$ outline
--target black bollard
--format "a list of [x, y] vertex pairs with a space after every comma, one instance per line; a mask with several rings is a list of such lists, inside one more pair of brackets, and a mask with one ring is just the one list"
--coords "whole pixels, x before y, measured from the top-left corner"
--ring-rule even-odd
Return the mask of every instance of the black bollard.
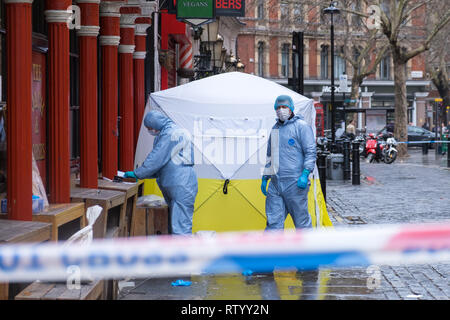
[[325, 202], [326, 200], [326, 178], [327, 160], [326, 162], [328, 152], [324, 152], [322, 151], [317, 153], [317, 163], [319, 175], [320, 182]]
[[424, 155], [428, 154], [428, 145], [427, 143], [423, 143], [422, 146], [422, 154]]
[[344, 166], [343, 171], [344, 169], [343, 176], [344, 180], [350, 180], [351, 178], [350, 159], [350, 141], [346, 139], [343, 143], [343, 164]]
[[353, 154], [352, 155], [353, 159], [352, 174], [352, 185], [360, 185], [360, 165], [359, 146], [359, 142], [355, 141], [353, 141], [352, 145], [353, 151], [352, 149]]

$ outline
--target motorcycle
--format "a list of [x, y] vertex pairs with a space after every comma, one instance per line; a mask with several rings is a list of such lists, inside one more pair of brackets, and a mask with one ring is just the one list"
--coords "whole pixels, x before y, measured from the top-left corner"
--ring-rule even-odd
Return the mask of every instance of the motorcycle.
[[377, 137], [372, 133], [370, 133], [367, 138], [366, 140], [365, 147], [363, 154], [365, 156], [367, 164], [368, 163], [372, 163], [375, 161], [377, 162], [384, 161], [384, 158], [382, 153], [382, 149], [384, 149], [384, 145], [381, 139], [380, 143]]
[[398, 144], [392, 134], [387, 138], [385, 145], [382, 150], [383, 158], [385, 163], [390, 164], [394, 162], [396, 160], [398, 153], [397, 149], [395, 148]]

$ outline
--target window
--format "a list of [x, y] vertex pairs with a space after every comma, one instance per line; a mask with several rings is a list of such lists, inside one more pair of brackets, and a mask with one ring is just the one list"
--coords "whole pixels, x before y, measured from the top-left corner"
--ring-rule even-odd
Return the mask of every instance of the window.
[[[344, 57], [343, 59], [339, 53], [339, 52], [335, 52], [334, 55], [334, 75], [335, 79], [338, 79], [340, 75], [345, 74], [346, 69], [345, 65], [346, 65]], [[343, 52], [343, 48], [340, 48], [340, 52], [341, 54]]]
[[282, 45], [282, 50], [281, 73], [282, 77], [289, 77], [289, 52], [290, 44], [286, 44], [288, 43]]
[[353, 60], [356, 62], [358, 62], [358, 60], [360, 57], [360, 48], [354, 47], [353, 50]]
[[329, 55], [328, 50], [328, 46], [324, 45], [322, 45], [321, 50], [320, 60], [321, 70], [321, 78], [324, 79], [328, 79], [328, 57]]
[[294, 13], [293, 11], [294, 16], [293, 19], [295, 24], [301, 24], [303, 22], [302, 9], [302, 5], [299, 3], [295, 3], [294, 6]]
[[71, 141], [70, 148], [70, 155], [72, 161], [77, 159], [80, 155], [80, 133], [79, 126], [80, 128], [79, 105], [80, 107], [79, 98], [79, 45], [78, 38], [76, 35], [76, 30], [70, 30], [69, 34], [70, 38], [70, 105], [69, 109], [70, 125], [70, 137]]
[[0, 153], [0, 193], [3, 193], [7, 191], [6, 174], [7, 169], [6, 136], [5, 123], [6, 125], [6, 95], [6, 55], [5, 18], [5, 6], [2, 0], [0, 3], [0, 75], [2, 80], [0, 86]]
[[[352, 24], [354, 27], [358, 27], [361, 26], [361, 16], [360, 16], [356, 14], [351, 14]], [[357, 1], [351, 5], [352, 9], [352, 10], [356, 12], [361, 12], [361, 5], [359, 1]]]
[[265, 46], [263, 42], [259, 42], [258, 45], [258, 74], [260, 77], [264, 77], [264, 56]]
[[381, 9], [388, 18], [390, 18], [390, 4], [388, 0], [383, 0], [380, 7]]
[[390, 56], [385, 56], [380, 62], [379, 71], [379, 75], [380, 79], [385, 80], [391, 79], [390, 78]]
[[280, 4], [280, 8], [281, 18], [282, 22], [287, 22], [289, 18], [289, 4], [287, 3], [282, 3]]
[[264, 19], [264, 1], [260, 0], [258, 1], [257, 12], [257, 18], [260, 19]]

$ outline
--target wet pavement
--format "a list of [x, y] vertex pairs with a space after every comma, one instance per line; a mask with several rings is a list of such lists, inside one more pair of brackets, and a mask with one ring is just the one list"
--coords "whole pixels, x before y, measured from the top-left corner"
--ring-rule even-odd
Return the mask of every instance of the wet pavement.
[[[367, 268], [326, 269], [322, 268], [316, 271], [306, 271], [288, 270], [244, 276], [240, 274], [216, 275], [194, 275], [181, 279], [193, 281], [190, 287], [174, 287], [170, 285], [176, 278], [160, 278], [132, 279], [121, 282], [120, 300], [313, 300], [448, 300], [450, 296], [450, 262], [439, 264], [396, 266], [371, 266]], [[416, 223], [450, 220], [450, 169], [446, 168], [447, 156], [437, 156], [433, 149], [423, 156], [420, 148], [409, 148], [410, 157], [404, 160], [399, 159], [391, 165], [382, 163], [368, 164], [361, 160], [361, 185], [353, 186], [350, 181], [327, 180], [327, 204], [331, 220], [335, 226], [357, 227], [365, 224]]]

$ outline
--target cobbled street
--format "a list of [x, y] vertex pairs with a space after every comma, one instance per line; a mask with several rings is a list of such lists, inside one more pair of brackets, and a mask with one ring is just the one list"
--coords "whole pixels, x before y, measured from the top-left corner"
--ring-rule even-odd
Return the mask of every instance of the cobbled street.
[[[170, 282], [175, 279], [136, 279], [123, 282], [120, 298], [125, 300], [168, 299], [193, 300], [197, 299], [218, 300], [224, 299], [239, 300], [279, 299], [348, 300], [447, 300], [450, 296], [450, 264], [409, 265], [405, 266], [371, 266], [367, 268], [325, 269], [305, 272], [297, 271], [287, 271], [245, 276], [240, 274], [224, 275], [191, 276], [192, 285], [188, 287], [172, 287]], [[357, 227], [368, 224], [390, 224], [436, 222], [450, 219], [450, 169], [446, 168], [446, 157], [436, 156], [433, 149], [426, 155], [422, 155], [421, 150], [416, 147], [409, 150], [410, 157], [402, 161], [398, 159], [395, 163], [390, 165], [382, 163], [368, 164], [361, 159], [361, 184], [355, 187], [351, 181], [327, 180], [327, 202], [329, 214], [334, 226], [339, 227]]]

